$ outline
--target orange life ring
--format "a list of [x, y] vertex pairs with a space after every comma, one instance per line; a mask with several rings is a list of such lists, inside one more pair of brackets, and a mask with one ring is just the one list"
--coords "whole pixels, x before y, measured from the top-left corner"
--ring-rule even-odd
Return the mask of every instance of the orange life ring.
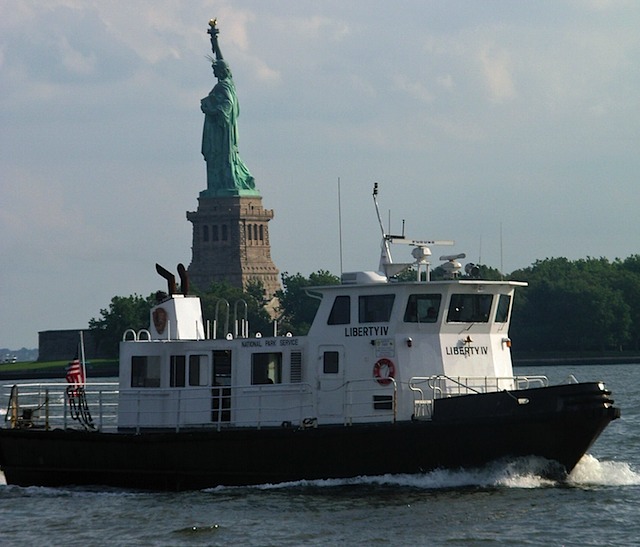
[[380, 358], [374, 365], [373, 370], [373, 374], [379, 384], [383, 385], [387, 385], [391, 382], [391, 378], [395, 378], [395, 366], [393, 362], [389, 359], [385, 358]]

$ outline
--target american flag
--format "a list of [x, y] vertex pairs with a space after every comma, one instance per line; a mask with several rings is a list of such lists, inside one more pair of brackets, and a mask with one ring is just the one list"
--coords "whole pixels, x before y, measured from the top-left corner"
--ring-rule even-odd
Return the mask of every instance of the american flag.
[[84, 386], [85, 382], [85, 378], [83, 368], [79, 360], [75, 359], [69, 363], [66, 374], [66, 379], [68, 383], [73, 384]]

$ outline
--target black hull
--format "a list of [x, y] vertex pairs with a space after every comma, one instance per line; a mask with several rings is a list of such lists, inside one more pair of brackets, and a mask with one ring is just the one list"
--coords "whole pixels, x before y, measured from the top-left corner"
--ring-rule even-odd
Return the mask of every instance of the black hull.
[[558, 462], [568, 473], [611, 421], [621, 414], [604, 392], [594, 383], [443, 399], [436, 402], [433, 420], [346, 426], [328, 426], [306, 429], [289, 428], [235, 429], [216, 431], [121, 433], [102, 433], [66, 430], [0, 430], [0, 462], [8, 484], [52, 486], [89, 484], [161, 490], [199, 489], [221, 485], [242, 485], [283, 482], [304, 479], [336, 478], [393, 473], [419, 473], [438, 468], [477, 467], [501, 458], [534, 455]]

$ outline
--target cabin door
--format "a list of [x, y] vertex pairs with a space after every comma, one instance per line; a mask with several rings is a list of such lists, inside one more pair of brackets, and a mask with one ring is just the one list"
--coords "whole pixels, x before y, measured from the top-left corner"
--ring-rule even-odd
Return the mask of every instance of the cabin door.
[[217, 350], [213, 352], [212, 396], [212, 422], [217, 423], [230, 421], [231, 393], [231, 378], [232, 352], [229, 350]]
[[345, 374], [344, 347], [337, 345], [324, 345], [319, 347], [318, 366], [318, 386], [317, 403], [319, 423], [331, 423], [342, 422], [344, 418], [345, 390], [344, 381]]

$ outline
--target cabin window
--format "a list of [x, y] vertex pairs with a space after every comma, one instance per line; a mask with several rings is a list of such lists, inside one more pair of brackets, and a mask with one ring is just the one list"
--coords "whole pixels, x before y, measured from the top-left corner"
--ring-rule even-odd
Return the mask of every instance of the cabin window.
[[333, 306], [328, 319], [328, 325], [335, 325], [350, 324], [350, 296], [342, 296], [337, 296], [334, 301]]
[[131, 365], [131, 387], [160, 387], [161, 368], [159, 356], [132, 356]]
[[212, 239], [213, 241], [217, 241], [219, 240], [219, 236], [218, 225], [213, 225], [212, 228]]
[[209, 240], [209, 226], [207, 225], [203, 225], [203, 240], [204, 242], [208, 242]]
[[282, 379], [282, 353], [254, 353], [252, 356], [252, 379], [251, 383], [255, 385], [260, 384], [272, 384], [281, 383]]
[[368, 295], [359, 297], [359, 323], [389, 322], [395, 296], [392, 294], [384, 294], [382, 295]]
[[203, 386], [208, 385], [207, 368], [208, 370], [208, 360], [206, 355], [190, 355], [189, 357], [188, 378], [189, 386]]
[[219, 350], [213, 352], [213, 386], [227, 386], [231, 385], [231, 352], [227, 350]]
[[487, 294], [452, 294], [447, 317], [447, 322], [488, 322], [490, 313], [493, 295]]
[[509, 295], [501, 294], [499, 297], [498, 304], [496, 312], [495, 321], [497, 323], [507, 323], [509, 316], [509, 312], [511, 300], [511, 296]]
[[326, 374], [337, 374], [339, 371], [339, 351], [325, 351], [323, 355], [323, 372]]
[[221, 237], [222, 241], [227, 241], [228, 237], [228, 226], [225, 224], [223, 224], [221, 228], [222, 235]]
[[439, 314], [441, 299], [441, 294], [412, 294], [409, 297], [405, 311], [404, 318], [404, 322], [415, 323], [432, 323], [436, 322]]
[[170, 387], [185, 387], [185, 364], [186, 360], [184, 355], [172, 355], [170, 359]]

